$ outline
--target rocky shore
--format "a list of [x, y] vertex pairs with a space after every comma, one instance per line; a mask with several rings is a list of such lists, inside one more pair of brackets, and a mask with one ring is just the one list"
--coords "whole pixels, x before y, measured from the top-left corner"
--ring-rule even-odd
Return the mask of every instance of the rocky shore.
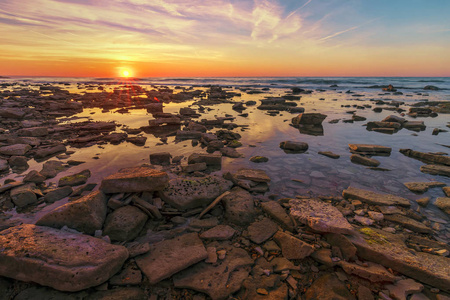
[[[398, 149], [386, 144], [348, 141], [345, 159], [340, 149], [323, 149], [313, 154], [328, 164], [347, 159], [349, 164], [375, 172], [388, 172], [390, 166], [383, 160], [396, 153], [402, 159], [423, 164], [416, 168], [425, 176], [414, 181], [402, 182], [404, 188], [388, 193], [375, 186], [363, 189], [357, 181], [339, 190], [339, 196], [324, 189], [320, 195], [315, 190], [293, 189], [289, 197], [277, 193], [280, 179], [265, 168], [277, 161], [253, 144], [248, 145], [243, 135], [254, 129], [241, 121], [257, 110], [269, 118], [288, 116], [281, 125], [299, 132], [301, 136], [324, 137], [324, 124], [364, 122], [366, 133], [394, 135], [403, 130], [419, 133], [427, 129], [427, 120], [448, 113], [449, 101], [407, 103], [397, 100], [356, 100], [352, 110], [342, 104], [343, 114], [351, 112], [351, 118], [332, 119], [323, 111], [318, 112], [302, 107], [302, 97], [320, 96], [320, 92], [295, 87], [278, 96], [264, 96], [258, 101], [243, 101], [238, 97], [266, 93], [263, 89], [234, 89], [215, 86], [181, 88], [158, 87], [144, 88], [136, 84], [117, 87], [108, 91], [103, 85], [85, 84], [86, 93], [70, 92], [61, 85], [41, 84], [32, 88], [3, 84], [0, 94], [0, 169], [5, 179], [0, 187], [0, 299], [356, 299], [450, 299], [450, 157], [444, 152], [427, 152], [407, 145]], [[145, 149], [149, 138], [157, 138], [158, 144], [191, 145], [193, 150], [183, 156], [151, 148], [139, 164], [105, 173], [91, 167], [90, 161], [99, 160], [101, 156], [79, 160], [71, 158], [79, 151], [89, 148], [117, 147], [126, 143]], [[149, 114], [147, 126], [133, 127], [108, 120], [79, 120], [77, 115], [90, 108], [126, 114], [136, 110], [144, 110]], [[311, 146], [300, 138], [278, 140], [271, 151], [294, 157], [310, 154]], [[326, 175], [315, 169], [304, 170], [309, 175], [300, 177], [286, 165], [281, 167], [294, 184], [305, 185], [306, 181], [326, 182]], [[220, 105], [228, 105], [233, 113], [210, 117], [209, 111]], [[375, 120], [360, 113], [370, 109], [374, 114], [387, 109], [391, 114], [382, 119]], [[435, 127], [432, 134], [441, 136], [445, 147], [448, 123]], [[228, 161], [248, 160], [251, 164], [229, 169]], [[375, 87], [390, 95], [402, 96], [394, 87]], [[181, 106], [177, 112], [166, 112], [166, 108], [175, 103]], [[347, 95], [356, 99], [364, 96], [347, 90]], [[251, 148], [257, 151], [250, 158], [243, 154]]]

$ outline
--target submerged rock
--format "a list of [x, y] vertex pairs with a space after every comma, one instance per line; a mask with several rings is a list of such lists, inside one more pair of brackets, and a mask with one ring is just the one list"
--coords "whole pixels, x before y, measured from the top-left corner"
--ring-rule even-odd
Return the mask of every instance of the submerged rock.
[[421, 172], [433, 175], [439, 175], [443, 176], [450, 177], [450, 166], [438, 165], [424, 165], [420, 167], [420, 170]]

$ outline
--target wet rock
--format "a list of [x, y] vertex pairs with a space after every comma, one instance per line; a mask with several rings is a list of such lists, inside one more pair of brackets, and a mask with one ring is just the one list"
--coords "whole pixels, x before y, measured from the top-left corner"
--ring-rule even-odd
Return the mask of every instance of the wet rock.
[[26, 113], [23, 109], [13, 108], [4, 108], [0, 109], [0, 115], [2, 118], [13, 119], [22, 119], [26, 114]]
[[254, 156], [249, 159], [251, 162], [258, 163], [262, 163], [270, 161], [268, 160], [270, 159], [264, 156]]
[[120, 287], [122, 288], [117, 288], [109, 290], [103, 291], [97, 291], [85, 298], [87, 300], [145, 300], [149, 299], [145, 291], [140, 288], [134, 287]]
[[358, 153], [363, 153], [375, 155], [388, 155], [390, 154], [392, 149], [389, 147], [377, 145], [365, 144], [348, 144], [349, 147], [351, 151]]
[[141, 192], [148, 191], [150, 192], [164, 189], [167, 185], [169, 180], [167, 173], [146, 167], [133, 167], [122, 169], [117, 173], [111, 175], [103, 179], [100, 188], [104, 193]]
[[400, 149], [399, 151], [406, 156], [414, 158], [428, 163], [435, 164], [450, 166], [450, 156], [440, 155], [416, 151], [409, 149]]
[[187, 165], [182, 167], [183, 172], [190, 173], [207, 170], [207, 166], [206, 163], [202, 162], [204, 163], [196, 163]]
[[48, 161], [43, 164], [43, 168], [42, 169], [39, 173], [47, 178], [52, 178], [56, 176], [59, 173], [65, 170], [66, 169], [64, 165], [65, 164], [60, 161]]
[[264, 212], [265, 212], [273, 219], [278, 223], [284, 228], [290, 231], [294, 231], [294, 226], [293, 222], [285, 210], [278, 202], [274, 201], [267, 201], [269, 202], [265, 202], [261, 203], [261, 206]]
[[430, 254], [422, 252], [411, 252], [411, 249], [406, 246], [404, 235], [392, 234], [385, 231], [369, 228], [360, 229], [361, 234], [350, 236], [349, 239], [356, 247], [358, 251], [358, 256], [366, 260], [378, 263], [417, 280], [438, 288], [449, 291], [450, 283], [450, 258]]
[[292, 124], [295, 125], [321, 125], [323, 121], [327, 116], [323, 114], [317, 113], [302, 113], [292, 119]]
[[[58, 291], [54, 289], [41, 286], [32, 286], [19, 292], [14, 298], [16, 300], [25, 300], [44, 299], [48, 299], [55, 300], [53, 299], [74, 300], [78, 300], [82, 299], [84, 292], [74, 293], [70, 293]], [[12, 299], [12, 296], [6, 298], [0, 298], [3, 300]]]
[[125, 133], [117, 133], [113, 132], [115, 133], [111, 133], [108, 135], [103, 137], [104, 140], [114, 145], [117, 145], [124, 141], [129, 136]]
[[58, 229], [64, 226], [89, 234], [94, 234], [95, 230], [101, 230], [106, 217], [107, 209], [107, 200], [105, 195], [101, 192], [95, 191], [77, 200], [70, 202], [51, 211], [40, 218], [36, 223], [36, 225], [53, 227]]
[[66, 147], [62, 144], [58, 144], [58, 145], [46, 148], [42, 148], [37, 150], [34, 155], [34, 158], [37, 159], [42, 159], [55, 155], [59, 153], [66, 152]]
[[212, 228], [217, 226], [219, 223], [218, 219], [216, 217], [210, 217], [212, 218], [198, 219], [195, 218], [190, 220], [190, 224], [189, 224], [191, 228], [204, 229]]
[[268, 218], [264, 218], [264, 219], [255, 222], [250, 225], [247, 230], [248, 230], [248, 236], [251, 241], [257, 244], [260, 244], [264, 242], [273, 236], [278, 230], [278, 226]]
[[74, 234], [47, 227], [36, 226], [29, 224], [23, 224], [3, 231], [0, 235], [0, 248], [5, 250], [0, 252], [0, 275], [23, 281], [30, 281], [62, 291], [79, 291], [103, 283], [119, 270], [128, 256], [128, 252], [125, 247], [109, 244], [100, 239], [80, 234]]
[[62, 177], [59, 179], [58, 184], [59, 187], [68, 186], [76, 186], [80, 185], [85, 184], [91, 175], [91, 172], [88, 170], [84, 170], [80, 172], [79, 173]]
[[314, 300], [318, 299], [325, 300], [356, 300], [354, 296], [352, 295], [343, 282], [341, 282], [335, 274], [326, 274], [314, 281], [310, 288], [306, 292], [304, 296], [304, 300]]
[[314, 247], [291, 235], [281, 231], [278, 231], [273, 238], [280, 247], [282, 249], [282, 253], [284, 257], [290, 260], [293, 259], [303, 259], [310, 255], [314, 252]]
[[330, 204], [317, 199], [309, 198], [311, 199], [292, 199], [289, 201], [290, 207], [290, 215], [299, 222], [307, 225], [314, 230], [321, 232], [344, 233], [353, 233], [353, 228], [339, 210]]
[[253, 198], [250, 193], [243, 189], [238, 187], [234, 187], [230, 192], [230, 194], [226, 196], [222, 199], [225, 207], [225, 212], [224, 217], [230, 222], [239, 225], [247, 225], [254, 221], [256, 214]]
[[196, 153], [192, 153], [188, 158], [188, 164], [202, 163], [206, 163], [209, 166], [221, 166], [222, 162], [222, 155], [218, 154], [210, 154]]
[[430, 198], [428, 197], [423, 197], [425, 198], [421, 198], [416, 201], [420, 206], [425, 207], [429, 204], [430, 200]]
[[35, 186], [34, 183], [30, 183], [25, 185], [13, 188], [10, 192], [10, 196], [12, 201], [17, 207], [22, 208], [35, 203], [37, 202], [37, 197], [34, 191]]
[[307, 148], [309, 147], [307, 143], [301, 142], [287, 141], [285, 141], [280, 143], [280, 148], [284, 150], [295, 152], [304, 152], [309, 149]]
[[395, 299], [402, 300], [406, 300], [408, 295], [421, 292], [423, 290], [424, 286], [421, 284], [411, 279], [404, 279], [406, 280], [401, 280], [392, 285], [387, 285], [386, 287], [389, 291], [390, 296], [394, 298]]
[[23, 182], [24, 182], [43, 183], [46, 179], [46, 177], [41, 174], [37, 171], [36, 170], [32, 170], [24, 177]]
[[389, 272], [381, 265], [369, 262], [366, 263], [366, 267], [355, 263], [351, 263], [344, 261], [340, 261], [339, 266], [349, 275], [353, 274], [368, 280], [372, 282], [391, 282], [395, 281], [395, 276]]
[[30, 145], [26, 144], [16, 144], [12, 145], [0, 147], [0, 154], [8, 156], [22, 156], [26, 154], [32, 148]]
[[104, 235], [108, 235], [113, 241], [119, 241], [123, 242], [132, 240], [137, 237], [145, 224], [148, 218], [148, 216], [138, 208], [128, 205], [117, 209], [110, 214], [108, 216], [105, 221], [104, 229], [103, 231]]
[[227, 240], [231, 239], [236, 232], [233, 228], [227, 225], [218, 225], [200, 234], [200, 238], [202, 239], [211, 240]]
[[379, 161], [375, 159], [362, 156], [357, 154], [353, 154], [350, 158], [351, 162], [354, 163], [367, 166], [373, 167], [377, 167], [381, 164], [380, 163]]
[[433, 175], [439, 175], [443, 176], [450, 177], [450, 166], [438, 165], [424, 165], [420, 167], [420, 170], [421, 172]]
[[399, 224], [406, 228], [407, 228], [415, 232], [424, 233], [431, 233], [432, 231], [433, 230], [422, 223], [415, 220], [402, 215], [396, 214], [392, 214], [394, 215], [387, 215], [385, 216], [385, 220]]
[[450, 197], [441, 197], [437, 198], [434, 204], [439, 208], [445, 212], [446, 214], [450, 215]]
[[167, 240], [151, 245], [150, 250], [146, 255], [136, 257], [136, 262], [138, 266], [147, 277], [150, 284], [154, 284], [175, 274], [207, 258], [207, 252], [202, 242], [196, 233], [189, 233], [176, 238]]
[[333, 159], [337, 159], [340, 158], [340, 155], [334, 153], [330, 151], [319, 151], [318, 154], [323, 155], [329, 157]]
[[407, 199], [400, 197], [388, 194], [383, 194], [377, 193], [370, 191], [352, 187], [350, 187], [342, 192], [345, 199], [359, 200], [363, 202], [367, 203], [371, 205], [383, 205], [387, 206], [394, 205], [398, 205], [406, 207], [410, 207], [410, 203]]
[[166, 152], [162, 152], [160, 153], [156, 153], [150, 154], [150, 163], [153, 165], [170, 165], [170, 163], [172, 156], [170, 153]]
[[66, 186], [57, 188], [47, 191], [47, 192], [44, 197], [45, 202], [49, 203], [53, 203], [64, 198], [69, 196], [73, 191], [72, 187], [68, 186]]
[[24, 156], [11, 156], [8, 160], [9, 166], [14, 169], [28, 169], [28, 167], [29, 167], [27, 158]]
[[411, 191], [417, 193], [422, 193], [426, 192], [429, 188], [436, 187], [441, 187], [446, 185], [445, 183], [439, 182], [435, 182], [431, 181], [433, 182], [407, 182], [403, 184]]
[[172, 206], [182, 210], [198, 207], [210, 204], [213, 200], [232, 187], [232, 182], [216, 176], [205, 176], [200, 178], [195, 177], [189, 178], [181, 178], [181, 177], [170, 180], [168, 186], [161, 191], [161, 198], [166, 202]]
[[230, 147], [224, 147], [219, 150], [223, 156], [229, 157], [232, 158], [238, 158], [244, 156], [235, 149]]
[[381, 121], [384, 122], [394, 122], [402, 124], [407, 121], [405, 120], [407, 119], [394, 115], [390, 115], [388, 116]]
[[139, 136], [135, 136], [137, 137], [128, 137], [127, 136], [126, 141], [131, 143], [137, 146], [144, 146], [146, 142], [147, 138], [148, 137]]
[[30, 128], [23, 128], [17, 131], [17, 135], [19, 136], [32, 137], [40, 137], [47, 136], [48, 134], [48, 129], [45, 127], [32, 127]]
[[199, 140], [202, 136], [202, 132], [200, 131], [190, 131], [178, 130], [176, 134], [176, 139], [179, 140], [183, 140], [194, 139]]
[[242, 283], [248, 276], [250, 272], [250, 266], [253, 265], [253, 261], [248, 255], [246, 251], [240, 248], [228, 247], [227, 250], [227, 255], [223, 261], [217, 265], [213, 265], [201, 262], [190, 268], [175, 275], [173, 280], [175, 288], [188, 288], [207, 294], [214, 300], [228, 299], [230, 295], [238, 291], [241, 287]]
[[403, 126], [404, 128], [410, 130], [415, 131], [417, 132], [422, 131], [426, 129], [426, 127], [423, 121], [408, 121], [403, 124]]
[[443, 187], [442, 189], [444, 193], [447, 197], [450, 197], [450, 186], [445, 186], [447, 187]]

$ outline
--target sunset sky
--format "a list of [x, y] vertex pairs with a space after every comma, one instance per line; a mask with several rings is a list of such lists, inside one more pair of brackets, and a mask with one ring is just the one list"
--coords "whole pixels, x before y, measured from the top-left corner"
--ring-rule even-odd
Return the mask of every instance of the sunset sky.
[[0, 0], [0, 75], [115, 77], [127, 70], [131, 76], [143, 77], [150, 76], [450, 76], [450, 0], [216, 0]]

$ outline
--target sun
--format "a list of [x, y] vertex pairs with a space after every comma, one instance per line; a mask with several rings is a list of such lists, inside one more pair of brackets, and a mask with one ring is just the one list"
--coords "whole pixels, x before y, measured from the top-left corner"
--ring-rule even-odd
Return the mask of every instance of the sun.
[[125, 77], [130, 77], [130, 71], [126, 70], [123, 70], [122, 72], [122, 76]]

